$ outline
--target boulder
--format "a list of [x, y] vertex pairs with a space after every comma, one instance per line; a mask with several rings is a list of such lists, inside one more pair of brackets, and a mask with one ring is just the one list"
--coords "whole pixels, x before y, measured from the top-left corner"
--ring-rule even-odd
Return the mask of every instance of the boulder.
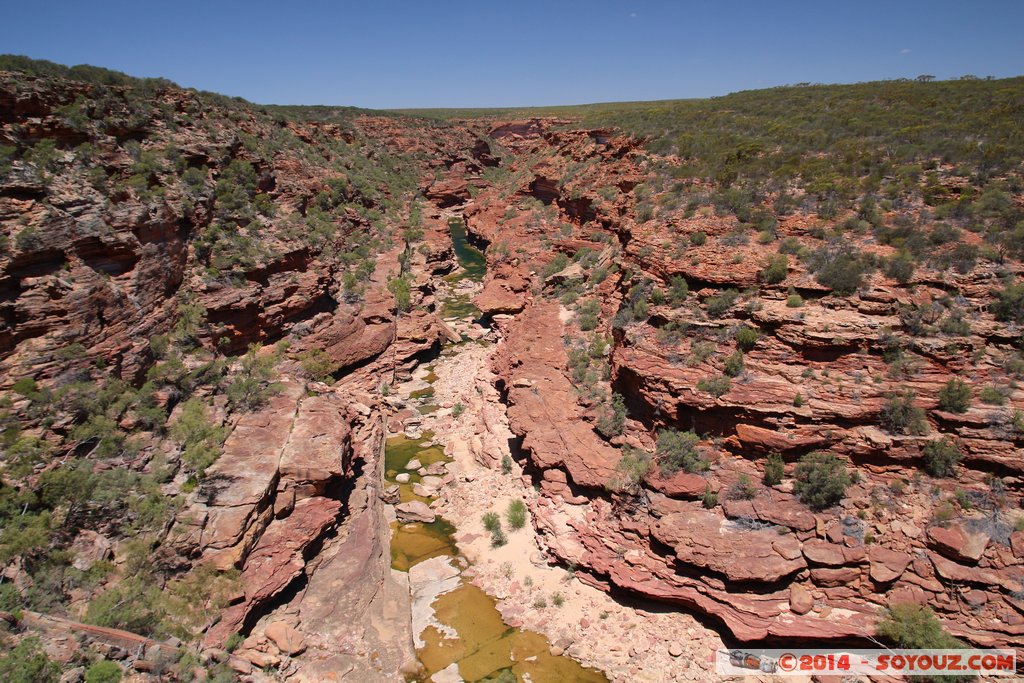
[[789, 598], [791, 611], [797, 614], [802, 615], [810, 612], [814, 605], [814, 599], [810, 592], [802, 584], [794, 583], [790, 586]]
[[718, 572], [735, 581], [773, 582], [807, 567], [796, 538], [790, 533], [779, 534], [775, 529], [752, 529], [696, 507], [692, 512], [670, 514], [656, 521], [651, 528], [652, 535], [661, 542], [673, 548], [679, 562]]
[[947, 526], [933, 526], [929, 528], [927, 533], [929, 545], [948, 557], [955, 560], [976, 563], [982, 556], [989, 542], [991, 536], [981, 531], [971, 532], [960, 524], [954, 523]]
[[892, 550], [873, 544], [868, 551], [868, 557], [870, 565], [869, 576], [877, 583], [888, 583], [896, 580], [903, 574], [911, 560], [910, 555]]
[[300, 654], [306, 650], [306, 643], [302, 634], [295, 629], [284, 622], [278, 621], [268, 625], [265, 630], [266, 635], [278, 648], [283, 653], [293, 656]]
[[398, 504], [395, 509], [398, 519], [403, 522], [412, 522], [431, 523], [435, 521], [436, 515], [434, 511], [424, 503], [417, 500]]

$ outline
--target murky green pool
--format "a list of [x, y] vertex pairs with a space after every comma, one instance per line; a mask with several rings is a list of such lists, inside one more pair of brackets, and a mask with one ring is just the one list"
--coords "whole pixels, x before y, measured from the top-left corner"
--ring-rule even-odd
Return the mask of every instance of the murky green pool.
[[479, 281], [483, 279], [486, 272], [486, 260], [483, 252], [469, 244], [467, 237], [466, 226], [462, 218], [452, 218], [449, 222], [449, 228], [455, 254], [463, 270], [446, 278], [453, 282], [463, 279], [469, 279]]
[[[493, 599], [480, 589], [465, 582], [456, 589], [439, 597], [433, 604], [437, 621], [455, 631], [457, 638], [448, 637], [432, 625], [421, 634], [425, 645], [417, 653], [425, 671], [418, 680], [427, 681], [434, 674], [455, 663], [464, 681], [531, 681], [535, 683], [607, 683], [606, 677], [598, 671], [586, 668], [568, 657], [551, 655], [549, 642], [540, 634], [513, 628], [504, 623]], [[391, 546], [392, 568], [402, 571], [433, 557], [459, 555], [454, 539], [455, 528], [439, 516], [432, 524], [394, 522]], [[420, 439], [409, 439], [403, 436], [388, 439], [385, 454], [385, 477], [389, 483], [396, 483], [395, 478], [414, 457], [424, 466], [450, 460], [439, 446], [421, 446], [433, 438], [433, 432], [424, 432]], [[430, 500], [413, 495], [412, 486], [422, 478], [415, 472], [409, 472], [411, 481], [399, 485], [402, 500]]]

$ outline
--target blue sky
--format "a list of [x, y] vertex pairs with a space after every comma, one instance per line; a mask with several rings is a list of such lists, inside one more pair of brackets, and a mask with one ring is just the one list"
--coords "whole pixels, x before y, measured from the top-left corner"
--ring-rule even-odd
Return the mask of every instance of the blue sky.
[[346, 2], [309, 1], [273, 2], [124, 0], [2, 2], [0, 12], [6, 26], [0, 51], [71, 64], [88, 63], [142, 76], [164, 76], [186, 86], [240, 96], [259, 103], [356, 105], [368, 107], [517, 106], [715, 96], [738, 90], [801, 82], [841, 83], [932, 74], [942, 79], [967, 74], [1002, 77], [1024, 74], [1024, 0], [941, 0], [691, 1], [621, 0], [521, 1], [465, 0]]

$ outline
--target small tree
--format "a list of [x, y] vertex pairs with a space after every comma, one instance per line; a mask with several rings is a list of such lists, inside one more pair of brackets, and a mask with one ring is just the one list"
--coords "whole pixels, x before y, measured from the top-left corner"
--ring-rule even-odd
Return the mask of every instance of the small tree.
[[954, 413], [963, 413], [967, 411], [970, 406], [971, 392], [966, 382], [959, 378], [953, 378], [943, 386], [938, 395], [938, 405], [940, 409]]
[[729, 492], [730, 497], [735, 499], [746, 500], [752, 499], [756, 494], [756, 490], [749, 475], [745, 474], [740, 474], [736, 482], [731, 488]]
[[783, 282], [787, 276], [789, 264], [788, 257], [784, 254], [777, 254], [770, 257], [760, 273], [760, 279], [767, 284], [777, 284]]
[[333, 380], [332, 374], [338, 371], [340, 364], [331, 359], [329, 355], [321, 348], [314, 348], [300, 353], [298, 357], [304, 373], [309, 378], [317, 381], [328, 382]]
[[742, 351], [737, 350], [726, 359], [724, 366], [724, 374], [730, 377], [736, 377], [743, 373], [744, 369], [744, 356]]
[[848, 474], [842, 461], [829, 452], [816, 451], [803, 456], [795, 469], [795, 484], [794, 489], [802, 502], [814, 509], [825, 509], [840, 502], [851, 482]]
[[707, 308], [708, 315], [714, 318], [718, 318], [724, 315], [734, 305], [736, 300], [739, 295], [738, 291], [730, 288], [723, 291], [719, 294], [708, 298], [705, 303]]
[[1024, 282], [1015, 281], [1009, 284], [997, 294], [998, 299], [991, 304], [990, 308], [998, 320], [1010, 322], [1015, 321], [1019, 323], [1024, 322]]
[[687, 281], [682, 276], [675, 276], [670, 279], [669, 294], [669, 299], [672, 304], [677, 306], [683, 303], [688, 296], [689, 290]]
[[761, 334], [754, 328], [744, 325], [738, 329], [734, 337], [738, 347], [744, 351], [749, 351], [754, 348]]
[[388, 283], [388, 288], [394, 298], [396, 309], [400, 312], [407, 312], [411, 310], [411, 290], [409, 280], [404, 277], [392, 278]]

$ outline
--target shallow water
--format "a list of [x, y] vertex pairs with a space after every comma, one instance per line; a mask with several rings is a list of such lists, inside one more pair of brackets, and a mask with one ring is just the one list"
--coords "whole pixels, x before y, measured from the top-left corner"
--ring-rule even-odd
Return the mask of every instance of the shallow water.
[[[534, 683], [608, 683], [601, 672], [585, 668], [570, 657], [550, 655], [550, 642], [540, 634], [510, 627], [504, 623], [492, 597], [464, 580], [456, 589], [439, 597], [433, 604], [436, 621], [456, 631], [458, 638], [446, 638], [435, 626], [428, 627], [422, 635], [424, 646], [417, 654], [426, 671], [419, 680], [427, 680], [435, 673], [453, 664], [457, 665], [460, 676], [467, 682], [498, 680], [499, 676], [513, 675], [517, 681], [524, 681], [526, 676]], [[432, 524], [393, 522], [391, 547], [392, 568], [402, 571], [433, 557], [459, 555], [454, 539], [455, 528], [439, 516]], [[450, 461], [440, 446], [421, 446], [433, 438], [433, 433], [425, 431], [420, 438], [393, 437], [387, 440], [385, 455], [385, 479], [394, 484], [396, 477], [414, 457], [425, 467], [433, 463]], [[416, 472], [410, 472], [410, 483], [399, 484], [401, 501], [414, 500], [431, 501], [412, 494], [412, 485], [422, 479]]]
[[449, 222], [450, 234], [456, 256], [463, 270], [445, 279], [455, 282], [462, 279], [469, 279], [477, 281], [482, 280], [486, 272], [486, 262], [483, 252], [469, 244], [464, 221], [460, 218], [451, 218]]
[[458, 639], [445, 638], [435, 627], [429, 627], [423, 635], [425, 646], [418, 654], [427, 671], [426, 678], [457, 661], [460, 674], [466, 681], [480, 681], [496, 677], [504, 670], [509, 670], [521, 681], [526, 673], [534, 683], [596, 683], [608, 681], [600, 672], [585, 668], [569, 657], [550, 655], [550, 645], [544, 636], [536, 633], [512, 628], [506, 625], [495, 608], [493, 599], [476, 586], [464, 584], [457, 589], [438, 598], [434, 604], [437, 620], [458, 632]]
[[481, 313], [480, 309], [475, 306], [468, 295], [464, 294], [458, 294], [449, 297], [442, 302], [442, 317], [446, 318], [450, 318], [454, 317], [475, 319], [480, 317]]

